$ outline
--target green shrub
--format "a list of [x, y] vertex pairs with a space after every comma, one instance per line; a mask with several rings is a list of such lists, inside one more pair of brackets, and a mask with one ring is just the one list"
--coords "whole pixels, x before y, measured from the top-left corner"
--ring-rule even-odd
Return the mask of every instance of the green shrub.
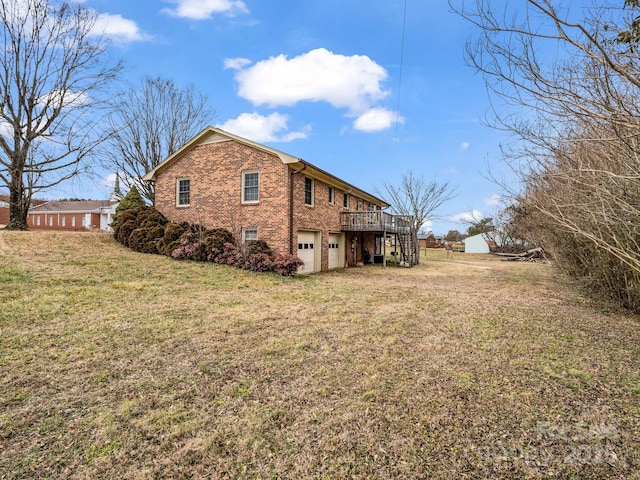
[[118, 224], [118, 228], [114, 230], [114, 235], [117, 241], [128, 248], [129, 246], [128, 240], [131, 233], [137, 228], [138, 228], [138, 224], [135, 219], [126, 219], [125, 217], [121, 217], [121, 219]]
[[166, 218], [159, 212], [152, 207], [142, 206], [122, 212], [119, 220], [114, 227], [114, 236], [118, 242], [131, 249], [145, 253], [158, 253], [157, 246], [159, 239], [163, 238], [165, 226], [167, 222]]
[[294, 255], [282, 254], [272, 260], [272, 250], [264, 240], [249, 241], [244, 248], [244, 254], [235, 243], [231, 232], [222, 228], [208, 230], [197, 224], [168, 222], [164, 216], [152, 207], [141, 206], [121, 212], [119, 220], [114, 226], [114, 237], [125, 246], [139, 252], [166, 255], [176, 259], [188, 259], [198, 261], [208, 261], [245, 269], [255, 272], [264, 272], [276, 270], [280, 275], [289, 276], [295, 274], [303, 261]]
[[157, 248], [159, 253], [171, 257], [174, 250], [179, 247], [181, 237], [185, 232], [190, 230], [190, 224], [187, 222], [177, 223], [171, 222], [166, 224], [163, 237], [158, 240]]
[[155, 254], [159, 253], [157, 247], [157, 241], [162, 238], [164, 231], [164, 227], [160, 225], [156, 225], [154, 226], [140, 227], [132, 231], [129, 237], [129, 248], [142, 253], [150, 253]]
[[266, 254], [270, 258], [272, 258], [273, 254], [272, 250], [264, 240], [252, 240], [246, 243], [244, 251], [247, 256], [254, 254], [260, 254], [258, 253]]
[[116, 228], [115, 227], [120, 220], [120, 217], [123, 212], [134, 209], [140, 207], [147, 205], [134, 185], [131, 189], [119, 203], [115, 211], [112, 222], [112, 227]]
[[213, 261], [216, 256], [223, 252], [225, 243], [235, 244], [235, 241], [231, 232], [222, 228], [217, 228], [207, 231], [203, 244], [204, 244], [204, 252], [206, 256], [205, 260], [209, 261]]

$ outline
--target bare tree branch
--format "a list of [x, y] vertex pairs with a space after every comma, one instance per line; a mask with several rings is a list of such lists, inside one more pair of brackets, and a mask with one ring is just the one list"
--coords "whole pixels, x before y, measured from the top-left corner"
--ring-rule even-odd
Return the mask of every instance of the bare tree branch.
[[434, 180], [428, 180], [422, 175], [418, 175], [411, 170], [401, 176], [400, 185], [394, 185], [387, 182], [382, 183], [382, 191], [378, 190], [380, 195], [387, 198], [394, 213], [400, 215], [413, 215], [415, 223], [415, 230], [417, 233], [427, 221], [432, 221], [435, 217], [435, 212], [445, 203], [455, 197], [455, 188], [451, 188], [447, 182], [441, 184]]
[[115, 79], [121, 68], [119, 63], [111, 62], [106, 54], [109, 44], [106, 38], [95, 34], [96, 12], [83, 7], [55, 3], [48, 0], [0, 0], [0, 39], [2, 43], [0, 54], [0, 172], [0, 179], [8, 187], [10, 195], [10, 218], [7, 229], [26, 229], [29, 204], [33, 192], [56, 185], [76, 175], [82, 167], [83, 162], [105, 138], [97, 126], [108, 104], [101, 96], [110, 82]]
[[494, 118], [492, 124], [513, 134], [514, 142], [503, 150], [506, 161], [521, 180], [521, 191], [508, 186], [514, 203], [505, 211], [507, 228], [510, 234], [543, 246], [561, 268], [584, 281], [596, 291], [635, 311], [640, 311], [640, 153], [640, 58], [637, 47], [640, 41], [640, 2], [633, 0], [604, 1], [572, 10], [570, 4], [549, 0], [527, 0], [510, 10], [494, 11], [491, 0], [473, 0], [451, 8], [478, 27], [479, 39], [466, 45], [469, 62], [484, 75], [492, 101]]
[[153, 205], [154, 197], [153, 184], [141, 180], [144, 175], [181, 147], [206, 125], [215, 113], [208, 107], [207, 97], [196, 92], [192, 86], [182, 90], [170, 80], [159, 78], [144, 78], [140, 86], [130, 88], [119, 96], [109, 123], [110, 136], [109, 147], [104, 156], [106, 167], [115, 169], [120, 182], [129, 190], [132, 186], [136, 186], [141, 195]]

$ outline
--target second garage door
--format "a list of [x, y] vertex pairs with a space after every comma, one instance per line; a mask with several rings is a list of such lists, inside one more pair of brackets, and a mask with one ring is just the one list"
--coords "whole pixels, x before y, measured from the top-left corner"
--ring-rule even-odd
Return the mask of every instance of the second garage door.
[[344, 267], [344, 234], [334, 233], [329, 235], [328, 254], [328, 268], [331, 269], [340, 268]]

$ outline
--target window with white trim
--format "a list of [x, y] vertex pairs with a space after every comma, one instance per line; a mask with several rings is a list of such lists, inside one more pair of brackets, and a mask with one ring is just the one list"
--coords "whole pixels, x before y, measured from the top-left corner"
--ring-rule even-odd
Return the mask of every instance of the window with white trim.
[[51, 228], [53, 225], [53, 216], [49, 216], [48, 219], [48, 223]]
[[314, 202], [313, 187], [313, 179], [306, 177], [305, 176], [304, 195], [304, 201], [305, 205], [309, 206], [313, 206]]
[[76, 217], [74, 216], [72, 216], [71, 221], [71, 226], [74, 227], [76, 226]]
[[349, 193], [345, 192], [343, 195], [343, 207], [345, 208], [349, 208]]
[[242, 173], [242, 203], [257, 203], [259, 200], [259, 171], [247, 171]]
[[63, 216], [61, 218], [61, 226], [64, 227], [66, 226], [66, 218], [67, 217]]
[[333, 205], [335, 201], [335, 194], [334, 187], [329, 186], [328, 189], [328, 194], [329, 204]]
[[40, 216], [38, 216], [40, 215], [36, 216], [36, 226], [40, 226]]
[[176, 179], [176, 205], [180, 207], [185, 207], [190, 205], [190, 179], [186, 178]]
[[257, 227], [246, 227], [248, 228], [243, 228], [242, 233], [242, 239], [243, 243], [246, 243], [253, 240], [257, 240], [258, 238], [258, 232]]

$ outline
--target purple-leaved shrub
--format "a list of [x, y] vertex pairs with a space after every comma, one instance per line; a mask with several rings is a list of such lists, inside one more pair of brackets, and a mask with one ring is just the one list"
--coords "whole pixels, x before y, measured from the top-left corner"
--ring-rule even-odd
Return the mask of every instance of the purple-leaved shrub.
[[194, 234], [190, 232], [186, 232], [180, 237], [179, 246], [172, 251], [171, 257], [175, 259], [185, 259], [189, 260], [194, 259], [194, 256], [197, 251], [199, 244]]
[[298, 257], [294, 255], [286, 253], [281, 253], [276, 256], [273, 262], [274, 270], [279, 274], [283, 276], [290, 276], [295, 274], [300, 266], [304, 265], [304, 261]]
[[256, 272], [266, 272], [273, 271], [274, 267], [274, 264], [270, 257], [265, 253], [253, 253], [248, 255], [244, 263], [244, 268], [251, 271]]
[[234, 266], [239, 266], [242, 262], [242, 255], [238, 247], [234, 243], [228, 242], [224, 243], [222, 251], [216, 254], [210, 261], [220, 264]]

